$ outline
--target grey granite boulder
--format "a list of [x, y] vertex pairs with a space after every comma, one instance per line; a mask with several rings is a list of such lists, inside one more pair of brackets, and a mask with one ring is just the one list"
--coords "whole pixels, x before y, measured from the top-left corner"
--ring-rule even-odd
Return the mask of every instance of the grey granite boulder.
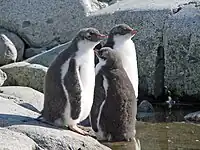
[[19, 63], [15, 63], [7, 65], [0, 67], [0, 69], [1, 69], [6, 73], [8, 77], [4, 84], [6, 85], [10, 85], [14, 86], [14, 85], [31, 87], [32, 88], [41, 92], [43, 92], [43, 90], [44, 78], [47, 71], [47, 67], [41, 66], [43, 65], [36, 64], [32, 64], [25, 62], [17, 62]]
[[26, 60], [25, 61], [30, 63], [43, 65], [44, 66], [48, 67], [58, 54], [62, 51], [68, 47], [71, 42], [67, 42], [67, 43], [59, 45], [45, 52], [32, 57]]
[[0, 66], [3, 65], [11, 63], [16, 61], [17, 57], [17, 51], [15, 46], [9, 38], [4, 34], [0, 34]]
[[43, 149], [39, 147], [32, 139], [25, 135], [21, 133], [15, 132], [4, 128], [0, 128], [0, 149], [3, 150], [41, 150]]
[[[200, 3], [195, 2], [179, 6], [179, 10], [174, 14], [166, 21], [165, 28], [166, 28], [165, 33], [165, 63], [166, 61], [165, 70], [165, 84], [173, 91], [177, 93], [181, 93], [183, 92], [188, 95], [195, 95], [200, 93], [200, 55], [199, 51], [200, 47], [200, 20], [199, 16], [200, 12]], [[181, 96], [183, 95], [178, 95]]]
[[[41, 6], [41, 1], [35, 0], [30, 3], [26, 0], [21, 0], [15, 4], [11, 1], [3, 1], [0, 6], [1, 11], [0, 18], [4, 18], [0, 22], [1, 26], [6, 27], [15, 32], [22, 37], [30, 47], [51, 47], [71, 40], [80, 28], [92, 26], [98, 28], [102, 33], [107, 33], [114, 25], [125, 22], [139, 31], [133, 39], [136, 45], [140, 83], [140, 90], [145, 85], [143, 93], [152, 95], [159, 88], [155, 88], [155, 78], [160, 75], [165, 71], [165, 78], [161, 76], [159, 80], [166, 80], [166, 84], [159, 84], [159, 86], [167, 85], [169, 87], [174, 87], [179, 90], [188, 94], [198, 93], [200, 88], [198, 86], [199, 84], [195, 84], [199, 74], [197, 69], [192, 68], [198, 65], [198, 55], [196, 53], [199, 48], [199, 27], [200, 21], [198, 16], [199, 12], [199, 1], [195, 0], [191, 2], [191, 0], [169, 0], [171, 1], [151, 0], [142, 1], [140, 0], [125, 0], [113, 1], [114, 3], [104, 8], [101, 7], [93, 9], [95, 1], [73, 0], [75, 1], [67, 0], [59, 1], [53, 0], [47, 1], [43, 1]], [[50, 58], [54, 58], [57, 52], [52, 50], [52, 53], [45, 53], [32, 58], [28, 61], [34, 61], [47, 67], [52, 60]], [[159, 65], [158, 69], [163, 72], [156, 71], [157, 62], [156, 59], [158, 53], [159, 47], [164, 48], [165, 57], [163, 54], [162, 62], [166, 62], [166, 65]], [[14, 9], [9, 9], [14, 5], [15, 5]], [[48, 58], [48, 61], [44, 60], [42, 58]], [[159, 83], [163, 83], [165, 81], [159, 81]], [[23, 6], [25, 2], [26, 7]]]
[[64, 130], [55, 128], [49, 126], [49, 127], [44, 124], [37, 122], [29, 122], [23, 125], [13, 125], [8, 127], [8, 129], [26, 134], [26, 135], [32, 139], [41, 147], [45, 149], [58, 150], [73, 150], [71, 149], [80, 150], [109, 150], [111, 149], [101, 144], [96, 140], [91, 137], [87, 136], [83, 136], [81, 135], [68, 130]]
[[3, 72], [0, 68], [0, 86], [2, 86], [7, 78], [7, 76], [5, 72]]
[[22, 124], [28, 121], [32, 120], [32, 121], [39, 116], [39, 114], [23, 107], [17, 104], [11, 99], [4, 98], [0, 96], [0, 127], [10, 126], [11, 125], [18, 124]]
[[7, 30], [3, 28], [0, 28], [0, 34], [5, 34], [12, 42], [17, 50], [17, 61], [19, 61], [23, 60], [24, 50], [25, 45], [21, 38], [17, 35], [14, 33]]
[[20, 104], [19, 105], [36, 112], [40, 112], [43, 109], [44, 97], [43, 93], [40, 92], [28, 87], [16, 86], [2, 86], [4, 87], [0, 87], [0, 92], [1, 90], [0, 96], [10, 99], [13, 99], [16, 104]]
[[48, 50], [45, 49], [47, 48], [30, 48], [26, 49], [24, 54], [24, 58], [27, 59], [34, 56], [42, 53]]

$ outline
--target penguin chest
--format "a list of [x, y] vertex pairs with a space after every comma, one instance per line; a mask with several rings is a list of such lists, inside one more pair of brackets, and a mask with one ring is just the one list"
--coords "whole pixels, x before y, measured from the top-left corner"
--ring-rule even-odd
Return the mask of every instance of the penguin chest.
[[122, 63], [125, 70], [134, 88], [136, 97], [137, 97], [138, 93], [138, 73], [137, 62], [135, 46], [133, 42], [131, 41], [133, 40], [130, 40], [128, 41], [123, 44], [114, 46], [114, 48], [119, 54], [122, 60]]
[[88, 116], [92, 106], [93, 102], [93, 96], [95, 81], [95, 76], [94, 59], [94, 55], [92, 50], [77, 59], [77, 63], [79, 68], [79, 81], [81, 85], [81, 91], [82, 89], [81, 98], [81, 108], [80, 119], [81, 121], [85, 119]]

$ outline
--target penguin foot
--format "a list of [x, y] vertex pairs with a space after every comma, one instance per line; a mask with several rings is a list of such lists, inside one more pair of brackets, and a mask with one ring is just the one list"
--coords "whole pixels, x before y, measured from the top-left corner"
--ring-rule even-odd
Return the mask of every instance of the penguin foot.
[[86, 135], [85, 136], [90, 134], [86, 131], [85, 131], [77, 126], [78, 125], [74, 125], [72, 126], [68, 126], [68, 128], [72, 131], [73, 131], [82, 135]]

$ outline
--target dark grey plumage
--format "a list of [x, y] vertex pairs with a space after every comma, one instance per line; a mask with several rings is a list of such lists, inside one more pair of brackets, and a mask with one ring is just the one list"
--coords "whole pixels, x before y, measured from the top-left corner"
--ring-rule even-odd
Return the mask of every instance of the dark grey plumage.
[[[133, 91], [134, 91], [133, 87], [124, 69], [123, 68], [122, 63], [119, 56], [111, 49], [106, 46], [97, 52], [98, 57], [101, 59], [106, 60], [106, 65], [102, 66], [97, 75], [96, 73], [95, 85], [94, 100], [92, 109], [90, 114], [90, 118], [92, 127], [95, 132], [102, 132], [98, 128], [97, 121], [100, 108], [101, 104], [105, 99], [105, 102], [103, 106], [99, 123], [104, 136], [104, 138], [99, 138], [99, 140], [123, 141], [128, 141], [134, 139], [135, 135], [135, 126], [137, 107], [137, 103], [136, 98]], [[106, 92], [103, 83], [104, 77], [106, 78], [108, 83], [108, 88]], [[107, 97], [106, 95], [107, 92]], [[98, 134], [97, 137], [98, 139]]]

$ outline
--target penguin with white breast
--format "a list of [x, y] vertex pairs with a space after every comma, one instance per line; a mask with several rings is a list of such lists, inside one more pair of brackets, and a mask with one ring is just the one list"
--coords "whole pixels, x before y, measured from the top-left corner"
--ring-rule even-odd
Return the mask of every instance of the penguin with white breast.
[[125, 70], [124, 70], [121, 58], [117, 52], [108, 47], [105, 47], [100, 50], [95, 52], [100, 62], [101, 66], [96, 67], [95, 71], [96, 75], [95, 82], [94, 101], [90, 115], [90, 120], [92, 128], [95, 132], [98, 140], [109, 141], [127, 141], [134, 140], [135, 136], [135, 128], [137, 108], [137, 100], [133, 91], [134, 91], [132, 84]]
[[[137, 32], [137, 31], [133, 29], [129, 26], [126, 24], [119, 24], [115, 26], [110, 30], [109, 35], [107, 40], [104, 45], [103, 42], [95, 46], [95, 49], [100, 49], [102, 46], [103, 44], [103, 47], [109, 47], [116, 51], [118, 51], [117, 52], [121, 58], [123, 66], [129, 77], [133, 86], [135, 93], [136, 99], [138, 96], [138, 74], [137, 59], [135, 45], [131, 39]], [[96, 64], [98, 62], [96, 58], [95, 61]]]
[[77, 127], [77, 123], [87, 118], [90, 112], [93, 103], [93, 99], [95, 79], [94, 56], [94, 47], [103, 39], [107, 37], [100, 33], [97, 29], [91, 28], [85, 28], [80, 30], [67, 49], [64, 50], [57, 56], [48, 69], [45, 79], [44, 92], [44, 106], [41, 117], [43, 121], [46, 121], [54, 124], [54, 125], [63, 127], [66, 126], [70, 129], [81, 134], [85, 135], [88, 133]]

